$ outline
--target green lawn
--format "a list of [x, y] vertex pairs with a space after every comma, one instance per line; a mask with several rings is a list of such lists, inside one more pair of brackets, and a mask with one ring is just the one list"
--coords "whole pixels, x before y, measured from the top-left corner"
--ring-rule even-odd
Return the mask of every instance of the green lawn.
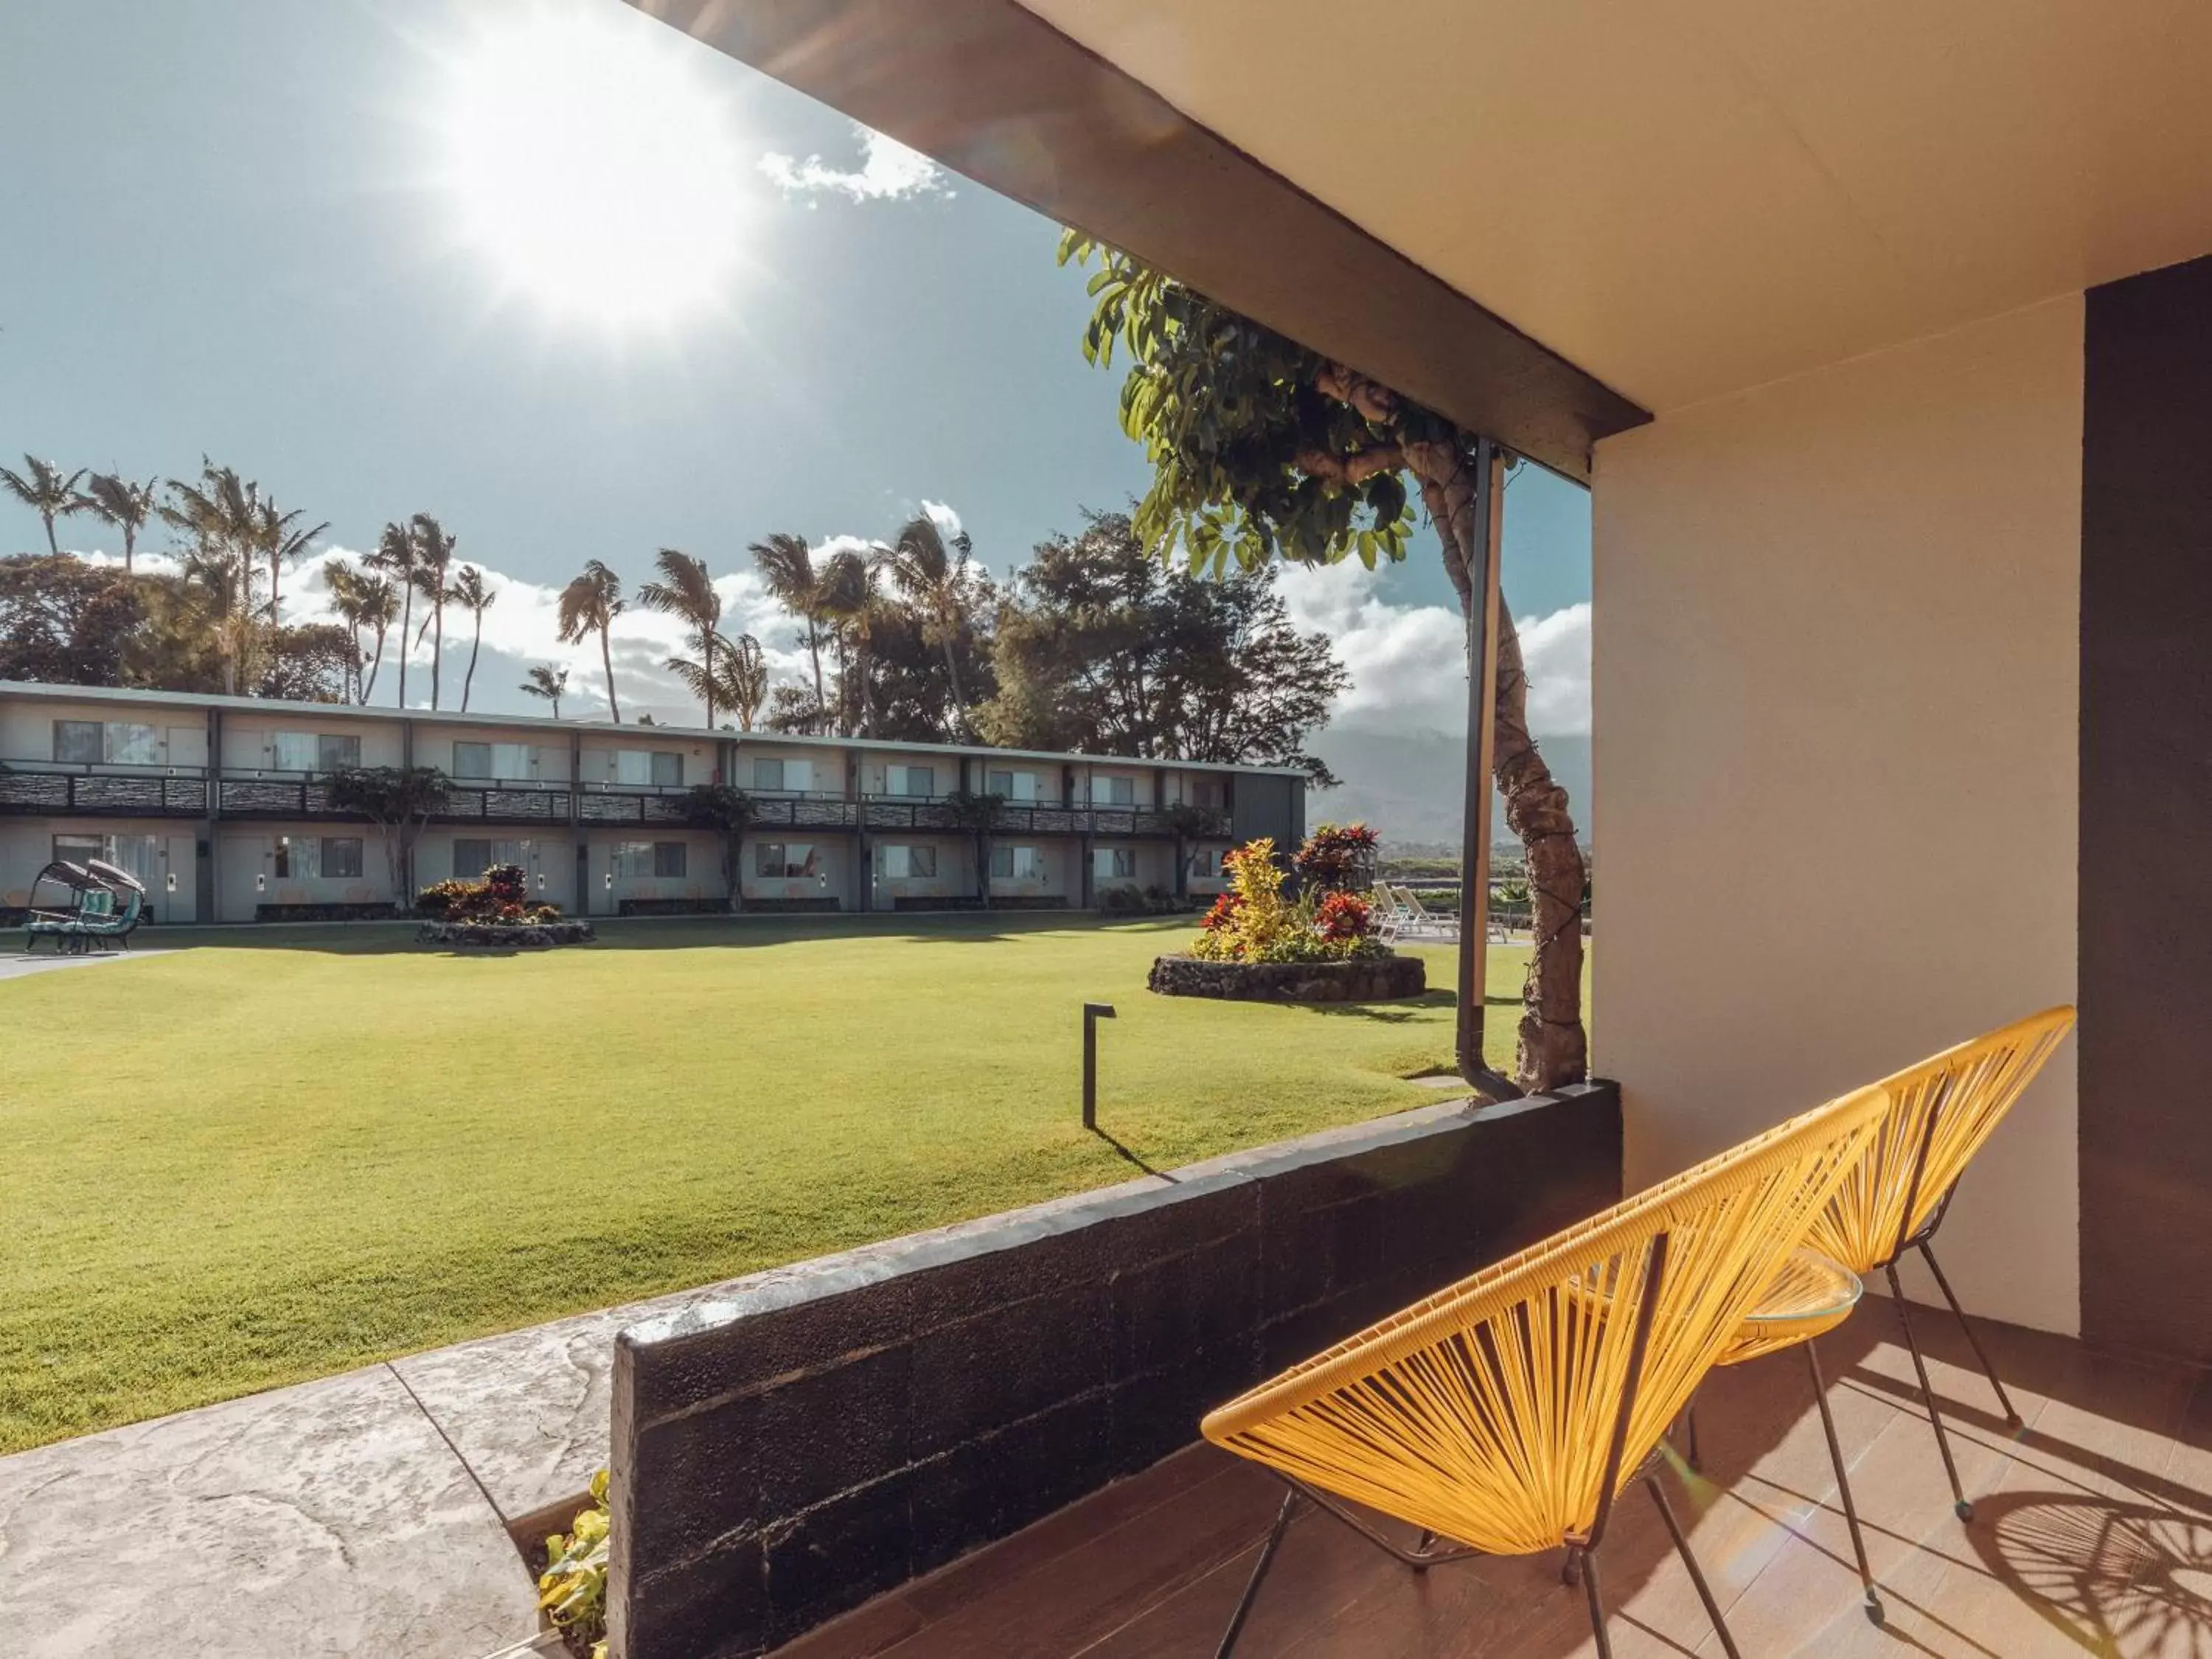
[[[0, 984], [0, 1452], [1126, 1178], [1133, 1167], [1078, 1121], [1079, 1002], [1109, 999], [1121, 1016], [1102, 1030], [1102, 1121], [1132, 1152], [1159, 1167], [1437, 1099], [1403, 1077], [1449, 1059], [1451, 1000], [1322, 1011], [1159, 999], [1142, 989], [1149, 959], [1188, 935], [1177, 926], [983, 919], [607, 925], [599, 945], [506, 959], [461, 959], [412, 947], [391, 928], [209, 935], [157, 959], [47, 973]], [[1492, 956], [1492, 996], [1515, 995], [1526, 951]], [[1510, 1010], [1492, 1012], [1492, 1058], [1510, 1053]], [[1449, 949], [1429, 951], [1432, 984], [1449, 986]]]

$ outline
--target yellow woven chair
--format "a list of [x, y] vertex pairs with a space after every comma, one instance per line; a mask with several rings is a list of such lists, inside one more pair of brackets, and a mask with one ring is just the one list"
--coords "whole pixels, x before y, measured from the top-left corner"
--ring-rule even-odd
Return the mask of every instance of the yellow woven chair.
[[[1870, 1620], [1882, 1624], [1884, 1611], [1871, 1571], [1813, 1339], [1843, 1321], [1859, 1298], [1860, 1276], [1880, 1269], [1886, 1273], [1960, 1520], [1972, 1520], [1902, 1291], [1895, 1263], [1911, 1249], [1920, 1252], [1990, 1382], [2010, 1427], [2021, 1421], [1936, 1259], [1931, 1246], [1964, 1170], [2075, 1023], [2075, 1009], [2060, 1006], [2029, 1017], [1911, 1066], [1879, 1084], [1893, 1103], [1856, 1168], [1849, 1173], [1812, 1229], [1809, 1243], [1778, 1275], [1717, 1363], [1729, 1366], [1791, 1346], [1802, 1346], [1834, 1468]], [[1699, 1462], [1692, 1415], [1690, 1462]]]
[[[1202, 1426], [1209, 1440], [1272, 1468], [1290, 1489], [1217, 1652], [1231, 1655], [1299, 1503], [1311, 1502], [1416, 1571], [1474, 1553], [1528, 1554], [1564, 1547], [1569, 1582], [1580, 1578], [1601, 1656], [1611, 1656], [1595, 1557], [1617, 1493], [1644, 1478], [1731, 1659], [1737, 1650], [1650, 1466], [1663, 1433], [1865, 1150], [1888, 1103], [1878, 1087], [1832, 1102], [1417, 1304], [1209, 1413]], [[1410, 1550], [1392, 1541], [1338, 1500], [1348, 1499], [1421, 1529]]]

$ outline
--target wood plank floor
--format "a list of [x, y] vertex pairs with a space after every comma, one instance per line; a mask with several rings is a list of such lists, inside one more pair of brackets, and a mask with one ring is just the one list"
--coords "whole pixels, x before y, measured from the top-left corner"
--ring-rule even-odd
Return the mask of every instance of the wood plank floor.
[[[1786, 1352], [1714, 1376], [1699, 1399], [1702, 1474], [1680, 1465], [1663, 1476], [1743, 1656], [1941, 1656], [1942, 1659], [2041, 1659], [2041, 1656], [2212, 1659], [2212, 1382], [2199, 1370], [2093, 1354], [2075, 1343], [2002, 1325], [1978, 1325], [2025, 1425], [2010, 1431], [1949, 1316], [1912, 1309], [1976, 1518], [1958, 1521], [1891, 1304], [1872, 1297], [1850, 1322], [1820, 1344], [1831, 1402], [1887, 1616], [1879, 1629], [1865, 1615], [1838, 1493], [1802, 1357]], [[1241, 1591], [1283, 1490], [1259, 1469], [1201, 1445], [878, 1601], [780, 1650], [780, 1659], [1207, 1659]], [[1560, 1585], [1557, 1556], [1457, 1563], [1417, 1577], [1328, 1517], [1309, 1511], [1293, 1525], [1237, 1651], [1240, 1659], [1568, 1659], [1596, 1654], [1580, 1594]], [[1618, 1659], [1723, 1654], [1652, 1504], [1625, 1493], [1601, 1564]]]

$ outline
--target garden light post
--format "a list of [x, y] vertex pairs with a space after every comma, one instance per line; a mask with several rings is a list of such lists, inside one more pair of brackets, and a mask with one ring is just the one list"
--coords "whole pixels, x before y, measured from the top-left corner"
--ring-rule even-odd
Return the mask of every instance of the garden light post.
[[1087, 1002], [1083, 1005], [1084, 1034], [1082, 1099], [1083, 1123], [1086, 1130], [1097, 1130], [1097, 1047], [1096, 1027], [1097, 1019], [1115, 1018], [1115, 1009], [1109, 1004]]

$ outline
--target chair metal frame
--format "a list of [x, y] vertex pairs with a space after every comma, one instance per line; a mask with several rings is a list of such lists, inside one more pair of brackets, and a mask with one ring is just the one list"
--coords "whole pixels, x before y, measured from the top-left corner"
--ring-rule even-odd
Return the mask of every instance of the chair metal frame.
[[[1886, 1250], [1865, 1250], [1868, 1214], [1845, 1215], [1854, 1199], [1869, 1212], [1886, 1203], [1884, 1176], [1875, 1170], [1856, 1187], [1847, 1182], [1813, 1231], [1814, 1244], [1863, 1273], [1880, 1269], [1886, 1278], [1954, 1499], [1954, 1512], [1963, 1523], [1973, 1519], [1896, 1267], [1910, 1251], [1919, 1252], [1996, 1395], [2008, 1428], [2017, 1431], [2024, 1424], [1931, 1248], [1969, 1164], [2075, 1023], [2075, 1010], [2063, 1006], [2045, 1010], [1938, 1054], [1882, 1079], [1902, 1117], [1920, 1106], [1917, 1089], [1929, 1090], [1890, 1243]], [[1741, 1340], [1720, 1362], [1729, 1365], [1793, 1344], [1802, 1347], [1838, 1488], [1869, 1620], [1881, 1626], [1887, 1614], [1874, 1577], [1815, 1349], [1817, 1332], [1769, 1340]], [[1945, 1115], [1967, 1077], [1994, 1090], [1976, 1120], [1954, 1133]], [[1939, 1124], [1945, 1132], [1942, 1189], [1923, 1214], [1920, 1202], [1938, 1146]], [[1869, 1149], [1869, 1165], [1895, 1149], [1893, 1122]], [[1691, 1467], [1699, 1467], [1693, 1407], [1687, 1411]], [[1995, 1077], [1980, 1077], [1978, 1066], [1995, 1063]]]
[[[1216, 1653], [1231, 1656], [1300, 1504], [1309, 1502], [1416, 1572], [1479, 1553], [1532, 1553], [1564, 1547], [1563, 1581], [1581, 1586], [1601, 1659], [1611, 1659], [1598, 1559], [1621, 1489], [1644, 1483], [1730, 1659], [1738, 1650], [1658, 1479], [1665, 1425], [1729, 1341], [1776, 1265], [1799, 1245], [1887, 1114], [1888, 1098], [1878, 1086], [1829, 1103], [1393, 1316], [1208, 1414], [1206, 1437], [1271, 1469], [1289, 1487]], [[1407, 1550], [1343, 1504], [1347, 1498], [1423, 1528]], [[1667, 1344], [1654, 1349], [1654, 1329], [1663, 1318]]]

